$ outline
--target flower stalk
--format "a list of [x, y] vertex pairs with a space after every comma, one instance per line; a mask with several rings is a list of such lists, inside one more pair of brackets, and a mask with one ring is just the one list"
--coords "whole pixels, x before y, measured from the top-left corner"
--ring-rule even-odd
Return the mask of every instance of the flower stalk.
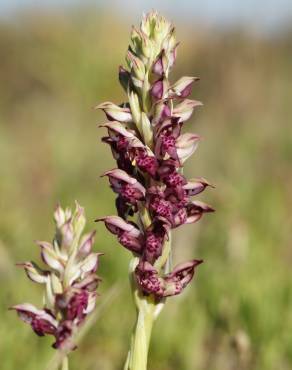
[[62, 370], [69, 370], [69, 361], [67, 356], [65, 356], [62, 362]]
[[147, 362], [149, 346], [152, 329], [154, 320], [153, 315], [153, 308], [145, 299], [145, 306], [144, 310], [139, 310], [137, 315], [137, 319], [134, 332], [130, 350], [130, 359], [128, 367], [130, 369], [136, 369], [147, 370]]
[[176, 61], [178, 43], [175, 38], [175, 30], [172, 24], [154, 11], [143, 17], [139, 28], [132, 27], [131, 42], [126, 56], [127, 68], [119, 67], [119, 80], [127, 95], [129, 102], [119, 105], [109, 102], [103, 103], [96, 107], [103, 110], [108, 121], [100, 126], [106, 128], [109, 134], [101, 139], [110, 146], [118, 167], [106, 172], [102, 176], [107, 176], [112, 190], [117, 194], [116, 207], [118, 215], [99, 218], [111, 233], [117, 236], [119, 243], [133, 253], [129, 272], [133, 296], [137, 312], [137, 317], [129, 351], [124, 370], [146, 370], [149, 345], [153, 324], [164, 305], [167, 297], [179, 294], [191, 281], [197, 266], [204, 261], [196, 259], [171, 267], [171, 236], [172, 230], [183, 225], [197, 222], [204, 213], [213, 212], [213, 207], [192, 198], [211, 186], [204, 178], [187, 179], [182, 175], [184, 163], [196, 150], [201, 137], [195, 134], [182, 132], [183, 125], [191, 116], [194, 110], [203, 105], [199, 101], [188, 99], [193, 85], [198, 79], [194, 77], [183, 77], [173, 84], [169, 81], [169, 74]]

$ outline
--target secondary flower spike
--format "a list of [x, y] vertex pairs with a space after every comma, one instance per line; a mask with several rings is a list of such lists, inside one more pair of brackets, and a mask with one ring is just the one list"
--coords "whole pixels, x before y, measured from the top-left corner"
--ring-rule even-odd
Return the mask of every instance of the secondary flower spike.
[[193, 278], [195, 269], [203, 260], [194, 260], [180, 264], [172, 270], [170, 262], [172, 230], [182, 225], [196, 223], [205, 213], [214, 212], [212, 207], [194, 198], [211, 184], [203, 178], [187, 180], [183, 173], [184, 163], [196, 150], [200, 141], [200, 135], [183, 132], [184, 124], [203, 103], [189, 97], [199, 77], [183, 77], [175, 82], [169, 80], [169, 75], [176, 62], [178, 44], [175, 37], [175, 29], [171, 22], [153, 11], [143, 17], [139, 28], [132, 27], [131, 40], [126, 57], [126, 66], [119, 67], [119, 80], [128, 97], [128, 101], [121, 104], [106, 102], [96, 107], [104, 111], [109, 121], [100, 126], [107, 129], [107, 135], [102, 140], [110, 146], [117, 168], [106, 172], [111, 187], [117, 195], [116, 205], [118, 216], [99, 217], [98, 221], [103, 221], [110, 232], [117, 236], [119, 243], [133, 253], [134, 259], [131, 264], [132, 287], [138, 312], [138, 318], [136, 330], [125, 368], [127, 370], [145, 370], [149, 340], [148, 334], [144, 332], [149, 326], [141, 324], [152, 311], [152, 321], [157, 317], [156, 308], [165, 302], [165, 297], [180, 294]]
[[86, 222], [83, 208], [76, 201], [76, 208], [74, 212], [69, 209], [64, 210], [58, 205], [55, 211], [54, 218], [57, 229], [52, 243], [41, 241], [36, 242], [40, 248], [41, 258], [46, 266], [43, 270], [33, 262], [26, 262], [17, 264], [24, 269], [29, 279], [44, 286], [44, 305], [41, 310], [28, 303], [16, 305], [12, 307], [23, 321], [30, 324], [35, 333], [40, 336], [51, 335], [55, 337], [54, 348], [69, 352], [75, 348], [73, 337], [90, 312], [94, 310], [97, 296], [96, 289], [101, 279], [96, 275], [100, 253], [92, 252], [94, 241], [95, 231], [81, 236]]

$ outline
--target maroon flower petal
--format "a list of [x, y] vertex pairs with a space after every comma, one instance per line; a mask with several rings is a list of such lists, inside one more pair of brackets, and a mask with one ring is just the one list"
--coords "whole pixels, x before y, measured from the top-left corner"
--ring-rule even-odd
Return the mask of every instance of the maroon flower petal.
[[188, 262], [177, 265], [171, 273], [166, 275], [164, 279], [166, 284], [165, 286], [164, 297], [180, 294], [192, 279], [195, 272], [196, 267], [204, 261], [202, 260], [193, 260]]
[[38, 309], [32, 305], [28, 303], [17, 305], [10, 308], [16, 310], [21, 320], [31, 325], [32, 329], [34, 330], [36, 334], [40, 336], [44, 336], [45, 334], [54, 335], [57, 329], [58, 324], [55, 318], [52, 314], [47, 311]]
[[168, 236], [170, 225], [158, 219], [156, 219], [152, 224], [146, 231], [146, 238], [144, 256], [145, 260], [153, 264], [157, 258], [161, 256], [162, 252], [163, 245]]

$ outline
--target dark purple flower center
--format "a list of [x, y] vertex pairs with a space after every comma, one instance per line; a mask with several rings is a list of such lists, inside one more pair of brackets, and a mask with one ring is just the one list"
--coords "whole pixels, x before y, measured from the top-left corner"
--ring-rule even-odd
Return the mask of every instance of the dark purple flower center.
[[46, 334], [55, 334], [56, 330], [56, 328], [51, 324], [47, 321], [36, 316], [32, 319], [31, 325], [36, 334], [40, 336], [44, 336]]
[[153, 271], [146, 271], [141, 268], [138, 266], [136, 270], [138, 281], [140, 285], [144, 291], [145, 292], [149, 294], [154, 294], [158, 296], [163, 296], [163, 288], [161, 283], [157, 275], [157, 272]]
[[147, 251], [149, 251], [151, 253], [156, 253], [156, 252], [161, 246], [162, 241], [161, 238], [156, 237], [153, 233], [150, 233], [147, 237], [146, 241], [146, 245]]
[[175, 142], [176, 140], [174, 136], [170, 135], [163, 135], [162, 138], [162, 148], [164, 152], [168, 152], [170, 148], [171, 149], [175, 147]]
[[123, 232], [118, 238], [119, 241], [121, 245], [122, 245], [133, 252], [140, 254], [142, 251], [143, 245], [142, 241], [136, 238], [131, 236], [126, 232]]
[[128, 145], [128, 141], [125, 137], [121, 136], [120, 135], [117, 141], [116, 146], [116, 147], [118, 151], [123, 151], [127, 149]]
[[186, 183], [186, 180], [184, 176], [180, 174], [175, 171], [171, 173], [164, 177], [163, 178], [163, 182], [167, 185], [171, 187], [176, 187], [180, 185], [180, 186]]
[[85, 316], [84, 310], [85, 312], [88, 302], [88, 293], [84, 290], [79, 293], [74, 294], [72, 298], [70, 300], [67, 307], [67, 319], [69, 320], [73, 320], [77, 318], [78, 320], [82, 320]]
[[123, 186], [121, 190], [121, 194], [124, 198], [130, 202], [136, 203], [136, 200], [139, 200], [143, 198], [143, 194], [132, 186], [128, 184], [127, 184]]
[[153, 202], [150, 203], [150, 206], [153, 211], [155, 211], [156, 214], [166, 218], [169, 219], [171, 218], [172, 214], [172, 208], [171, 203], [165, 200], [158, 197], [156, 197]]
[[53, 347], [57, 349], [61, 348], [65, 346], [66, 348], [66, 342], [69, 341], [70, 341], [72, 334], [72, 323], [69, 321], [64, 321], [58, 328], [56, 335], [55, 333], [56, 341], [53, 345]]
[[185, 223], [187, 219], [187, 212], [185, 208], [181, 208], [174, 216], [173, 225], [175, 227], [179, 226]]
[[151, 156], [147, 156], [146, 154], [141, 154], [136, 157], [137, 166], [143, 171], [148, 173], [152, 176], [154, 176], [156, 172], [157, 166], [157, 162], [156, 158]]

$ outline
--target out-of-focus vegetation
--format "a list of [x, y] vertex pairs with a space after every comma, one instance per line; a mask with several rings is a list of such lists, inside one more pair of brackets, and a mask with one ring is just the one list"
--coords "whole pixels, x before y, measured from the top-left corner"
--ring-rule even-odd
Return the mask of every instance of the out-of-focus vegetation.
[[[287, 370], [292, 368], [292, 290], [291, 277], [292, 249], [291, 209], [292, 205], [292, 127], [291, 122], [292, 34], [261, 38], [244, 31], [213, 32], [181, 23], [176, 26], [181, 44], [173, 79], [182, 75], [200, 75], [201, 81], [194, 89], [193, 96], [206, 104], [187, 125], [205, 138], [195, 156], [187, 165], [187, 176], [204, 176], [217, 185], [216, 189], [205, 192], [201, 198], [210, 203], [218, 210], [216, 214], [207, 216], [195, 226], [187, 226], [175, 234], [175, 260], [179, 262], [191, 257], [203, 258], [206, 263], [199, 268], [193, 284], [180, 296], [169, 300], [154, 329], [149, 368], [157, 370]], [[50, 347], [51, 338], [39, 339], [7, 309], [9, 305], [25, 301], [40, 302], [40, 289], [28, 282], [23, 272], [14, 266], [15, 262], [38, 257], [38, 248], [32, 242], [36, 239], [48, 239], [53, 232], [52, 211], [57, 200], [69, 206], [77, 199], [86, 209], [91, 229], [95, 217], [114, 213], [114, 197], [105, 180], [98, 177], [101, 172], [114, 166], [108, 147], [99, 141], [104, 132], [96, 126], [104, 120], [101, 114], [90, 109], [98, 102], [109, 100], [120, 102], [125, 98], [117, 80], [117, 66], [124, 61], [130, 26], [108, 15], [80, 10], [68, 13], [28, 13], [0, 24], [0, 155], [1, 161], [0, 202], [0, 245], [1, 305], [0, 346], [1, 370], [39, 370], [44, 368], [54, 352]], [[111, 286], [119, 282], [119, 293], [103, 312], [75, 353], [71, 355], [72, 369], [94, 369], [107, 370], [120, 369], [125, 358], [134, 317], [134, 312], [128, 287], [127, 268], [130, 255], [98, 224], [96, 250], [106, 252], [101, 262], [100, 275], [104, 277], [99, 300], [103, 300]]]

